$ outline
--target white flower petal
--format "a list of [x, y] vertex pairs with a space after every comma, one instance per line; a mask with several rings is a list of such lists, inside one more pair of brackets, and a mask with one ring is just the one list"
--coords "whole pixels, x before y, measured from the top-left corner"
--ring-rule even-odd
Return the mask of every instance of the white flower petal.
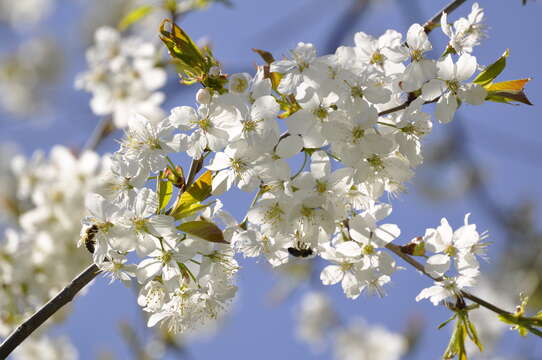
[[337, 283], [343, 279], [344, 273], [339, 265], [327, 265], [322, 271], [320, 275], [321, 282], [325, 285], [333, 285]]

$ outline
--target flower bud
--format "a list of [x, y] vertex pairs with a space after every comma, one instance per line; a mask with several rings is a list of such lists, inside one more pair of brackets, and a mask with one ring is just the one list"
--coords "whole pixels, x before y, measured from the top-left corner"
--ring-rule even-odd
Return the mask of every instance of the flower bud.
[[211, 99], [211, 95], [208, 89], [207, 88], [203, 88], [199, 90], [198, 90], [196, 94], [196, 101], [200, 104], [209, 104]]
[[169, 181], [176, 187], [182, 190], [185, 188], [185, 181], [183, 169], [179, 166], [175, 166], [175, 172], [171, 171], [171, 169], [167, 167], [164, 171], [163, 176], [165, 178]]

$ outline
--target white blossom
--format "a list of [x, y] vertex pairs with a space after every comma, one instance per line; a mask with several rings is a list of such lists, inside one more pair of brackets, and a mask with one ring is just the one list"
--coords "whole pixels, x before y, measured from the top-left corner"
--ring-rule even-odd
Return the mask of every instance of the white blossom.
[[455, 21], [452, 25], [448, 24], [448, 18], [445, 12], [441, 17], [441, 26], [443, 33], [450, 38], [449, 45], [457, 54], [472, 53], [474, 47], [480, 44], [481, 40], [486, 37], [486, 27], [483, 22], [484, 18], [484, 11], [477, 2], [472, 5], [471, 11], [467, 18], [463, 17]]
[[89, 66], [89, 70], [78, 75], [75, 84], [77, 88], [91, 92], [93, 96], [90, 104], [92, 111], [97, 115], [104, 116], [111, 115], [116, 127], [123, 128], [127, 126], [130, 118], [135, 111], [150, 118], [159, 118], [163, 116], [160, 106], [164, 99], [164, 94], [156, 91], [164, 85], [166, 80], [166, 74], [164, 70], [157, 66], [158, 50], [153, 44], [136, 37], [123, 38], [117, 30], [109, 27], [101, 27], [96, 30], [95, 37], [95, 45], [87, 50], [86, 57]]

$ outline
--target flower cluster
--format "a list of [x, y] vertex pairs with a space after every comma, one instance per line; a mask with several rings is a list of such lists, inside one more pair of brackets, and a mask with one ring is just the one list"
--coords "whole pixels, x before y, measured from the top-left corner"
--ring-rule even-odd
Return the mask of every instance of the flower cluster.
[[[82, 241], [92, 241], [95, 262], [117, 279], [126, 280], [136, 276], [142, 286], [138, 302], [150, 314], [149, 327], [163, 320], [173, 332], [183, 331], [197, 323], [216, 318], [221, 310], [235, 294], [236, 288], [231, 281], [238, 267], [229, 244], [223, 239], [218, 243], [204, 241], [197, 236], [190, 236], [191, 230], [176, 224], [176, 217], [166, 213], [162, 207], [157, 193], [144, 186], [150, 174], [166, 167], [167, 154], [178, 150], [179, 136], [171, 134], [173, 129], [167, 120], [157, 123], [149, 121], [143, 117], [136, 116], [130, 120], [126, 139], [122, 142], [121, 149], [112, 159], [111, 176], [105, 183], [101, 195], [95, 194], [87, 197], [87, 207], [91, 215], [83, 220]], [[219, 218], [229, 222], [230, 216], [221, 209], [221, 203], [217, 201], [202, 212], [182, 218], [185, 224], [214, 226], [211, 221]], [[126, 254], [135, 250], [142, 259], [136, 267], [132, 264], [127, 264]]]
[[[428, 258], [424, 269], [431, 277], [442, 279], [442, 281], [436, 281], [434, 286], [422, 290], [416, 298], [417, 302], [428, 297], [435, 306], [445, 299], [458, 295], [460, 289], [470, 287], [474, 285], [480, 273], [477, 257], [484, 257], [485, 253], [487, 233], [479, 234], [476, 229], [476, 225], [467, 223], [470, 214], [466, 214], [463, 227], [453, 231], [445, 217], [441, 221], [441, 225], [434, 229], [427, 229], [425, 235], [422, 239], [425, 249], [435, 254]], [[449, 272], [452, 262], [457, 270], [457, 276], [444, 276]]]
[[[353, 47], [341, 46], [331, 55], [318, 56], [313, 44], [299, 43], [288, 58], [277, 61], [267, 59], [268, 65], [259, 67], [254, 76], [244, 73], [225, 76], [214, 66], [200, 78], [210, 85], [197, 92], [197, 107], [181, 106], [173, 108], [169, 117], [159, 121], [137, 114], [131, 117], [119, 150], [112, 158], [111, 177], [107, 191], [87, 197], [87, 207], [91, 215], [83, 221], [82, 240], [93, 239], [94, 261], [114, 278], [125, 280], [135, 276], [143, 287], [138, 302], [150, 315], [148, 326], [164, 323], [173, 331], [181, 331], [214, 316], [236, 292], [232, 277], [237, 270], [234, 251], [248, 257], [265, 256], [273, 267], [285, 264], [291, 256], [306, 257], [319, 256], [328, 263], [320, 275], [324, 285], [340, 284], [347, 297], [355, 299], [364, 291], [381, 295], [397, 267], [393, 258], [382, 250], [401, 233], [395, 224], [381, 223], [392, 211], [391, 205], [381, 200], [384, 194], [399, 194], [423, 160], [420, 140], [432, 130], [431, 116], [421, 109], [425, 103], [436, 102], [436, 119], [443, 123], [450, 122], [460, 103], [482, 104], [488, 94], [481, 85], [468, 81], [478, 67], [476, 58], [464, 51], [455, 62], [451, 53], [436, 60], [427, 57], [432, 46], [423, 26], [415, 24], [410, 27], [404, 42], [400, 33], [390, 29], [378, 38], [360, 32], [355, 35]], [[211, 194], [218, 196], [234, 187], [257, 194], [244, 220], [239, 222], [224, 211], [220, 202], [202, 204]], [[207, 167], [208, 182], [191, 183], [192, 170], [186, 184], [183, 170], [170, 159], [182, 152], [193, 159], [193, 170], [199, 165]], [[458, 256], [471, 267], [462, 269], [474, 279], [474, 243], [449, 256]], [[439, 244], [448, 241], [442, 229], [427, 235], [427, 243], [437, 253], [446, 249]], [[128, 264], [127, 255], [135, 250], [140, 260], [138, 264]], [[189, 43], [186, 50], [194, 52], [194, 59], [207, 59]], [[214, 236], [218, 219], [224, 224], [223, 236]], [[189, 63], [195, 71], [203, 71], [205, 64]], [[480, 9], [475, 6], [473, 18], [480, 19]], [[177, 199], [173, 206], [167, 207], [175, 191]], [[475, 232], [467, 223], [461, 233]], [[206, 184], [210, 186], [209, 195], [203, 196]], [[173, 32], [163, 31], [163, 36], [175, 36]], [[472, 47], [480, 41], [468, 38]]]
[[472, 6], [471, 12], [467, 18], [463, 17], [457, 20], [452, 24], [448, 24], [447, 15], [445, 12], [441, 18], [441, 23], [442, 31], [450, 38], [449, 45], [449, 51], [454, 52], [459, 54], [468, 53], [470, 54], [475, 46], [479, 45], [481, 41], [486, 35], [485, 31], [487, 26], [483, 23], [484, 17], [484, 13], [483, 9], [479, 7], [478, 3], [474, 3]]
[[86, 54], [89, 70], [79, 74], [75, 82], [76, 87], [92, 93], [92, 98], [90, 104], [92, 111], [97, 115], [110, 115], [116, 127], [122, 128], [126, 127], [130, 114], [135, 111], [151, 118], [158, 118], [162, 116], [160, 105], [164, 99], [164, 94], [156, 91], [166, 83], [166, 73], [158, 64], [160, 58], [158, 49], [151, 43], [136, 37], [123, 38], [117, 30], [109, 27], [102, 27], [95, 32], [95, 45], [87, 50]]
[[[12, 152], [9, 157], [4, 157], [8, 152], [2, 153], [2, 160], [10, 158], [6, 163], [0, 165], [3, 173], [1, 183], [10, 186], [2, 189], [10, 189], [11, 193], [0, 193], [0, 202], [8, 213], [4, 238], [0, 243], [0, 336], [6, 336], [17, 325], [55, 295], [82, 270], [81, 265], [89, 262], [89, 255], [77, 248], [73, 239], [79, 235], [81, 217], [85, 215], [84, 198], [86, 194], [97, 190], [105, 163], [98, 155], [92, 152], [85, 152], [76, 157], [66, 147], [55, 146], [47, 157], [42, 152], [36, 152], [30, 159]], [[55, 347], [46, 338], [28, 346], [28, 350], [21, 350], [23, 354], [33, 348], [37, 349]], [[54, 350], [44, 350], [44, 354]], [[66, 350], [66, 359], [70, 357]], [[27, 354], [21, 358], [29, 358]]]

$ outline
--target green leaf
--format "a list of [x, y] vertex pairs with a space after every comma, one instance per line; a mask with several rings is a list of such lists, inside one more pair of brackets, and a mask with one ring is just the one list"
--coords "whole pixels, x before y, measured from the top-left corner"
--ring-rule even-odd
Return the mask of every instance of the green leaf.
[[476, 77], [473, 81], [475, 83], [483, 86], [488, 84], [496, 78], [504, 69], [506, 65], [506, 59], [509, 55], [509, 50], [507, 49], [499, 59], [495, 62], [489, 66], [479, 74]]
[[206, 208], [210, 206], [212, 204], [205, 204], [195, 203], [188, 206], [183, 206], [177, 211], [172, 215], [177, 220], [181, 219], [195, 215]]
[[197, 237], [210, 242], [219, 243], [228, 243], [224, 238], [222, 230], [217, 226], [214, 223], [203, 220], [196, 221], [192, 221], [183, 223], [176, 228], [186, 233]]
[[159, 212], [165, 208], [169, 203], [173, 194], [173, 183], [170, 181], [166, 179], [158, 178], [157, 189], [159, 204], [158, 210]]
[[179, 219], [194, 215], [194, 214], [208, 206], [200, 203], [210, 197], [212, 193], [212, 171], [207, 171], [199, 177], [186, 191], [182, 193], [170, 214], [177, 219]]
[[456, 318], [457, 316], [457, 314], [454, 314], [454, 315], [444, 322], [439, 325], [438, 328], [439, 330], [445, 326], [450, 322]]
[[455, 309], [455, 314], [448, 320], [439, 327], [440, 328], [455, 318], [456, 320], [454, 329], [447, 347], [443, 356], [444, 359], [453, 359], [456, 355], [458, 359], [467, 360], [466, 343], [467, 335], [475, 345], [483, 352], [483, 347], [480, 341], [476, 330], [469, 318], [467, 308]]
[[[288, 95], [290, 96], [283, 97], [283, 100], [278, 100], [280, 107], [284, 112], [279, 115], [278, 117], [282, 119], [284, 119], [290, 116], [301, 109], [301, 107], [293, 95]], [[276, 74], [281, 75], [277, 73], [272, 73], [272, 74]]]
[[451, 359], [458, 355], [458, 359], [462, 360], [466, 360], [467, 358], [465, 350], [465, 339], [466, 335], [462, 320], [458, 318], [455, 327], [443, 356], [444, 359]]
[[209, 170], [204, 173], [183, 193], [181, 197], [181, 203], [192, 203], [204, 201], [212, 195], [212, 171]]
[[151, 5], [143, 5], [138, 7], [130, 12], [122, 18], [118, 25], [118, 30], [123, 31], [129, 27], [142, 19], [154, 11], [156, 9]]
[[207, 47], [199, 48], [183, 29], [171, 22], [168, 18], [160, 24], [160, 38], [167, 47], [179, 74], [181, 78], [181, 83], [189, 85], [199, 82], [205, 87], [222, 94], [228, 91], [225, 87], [228, 78], [223, 74], [210, 74], [210, 70], [215, 66], [219, 67], [219, 63], [214, 57], [210, 48]]
[[209, 66], [208, 62], [197, 45], [193, 41], [180, 27], [173, 23], [169, 19], [165, 19], [160, 26], [160, 38], [164, 43], [168, 49], [171, 56], [179, 63], [178, 65], [182, 70], [185, 75], [189, 77], [190, 81], [199, 81], [194, 78], [200, 78], [207, 73]]
[[523, 305], [518, 306], [515, 313], [511, 314], [503, 314], [498, 316], [499, 320], [507, 324], [512, 325], [511, 330], [517, 330], [521, 336], [526, 336], [529, 332], [542, 338], [542, 333], [538, 328], [542, 327], [542, 323], [538, 315], [534, 317], [527, 317], [523, 316], [524, 312], [524, 303]]
[[177, 262], [177, 264], [182, 273], [185, 278], [189, 278], [197, 284], [197, 279], [194, 275], [186, 265], [180, 262]]
[[465, 321], [467, 325], [466, 329], [469, 336], [472, 342], [478, 347], [481, 352], [483, 351], [483, 344], [481, 343], [477, 333], [477, 331], [474, 325], [467, 316]]
[[226, 6], [228, 7], [232, 7], [233, 5], [233, 3], [229, 0], [196, 0], [195, 5], [197, 7], [201, 9], [204, 8], [208, 7], [211, 3], [221, 3]]

